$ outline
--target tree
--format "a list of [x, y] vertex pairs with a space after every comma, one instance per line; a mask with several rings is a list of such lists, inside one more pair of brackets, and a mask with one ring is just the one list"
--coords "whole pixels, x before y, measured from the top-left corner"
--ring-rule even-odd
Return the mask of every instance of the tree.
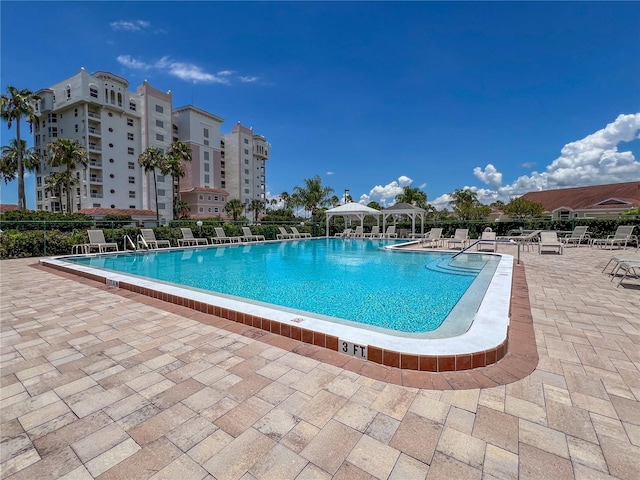
[[334, 208], [340, 205], [340, 199], [335, 195], [334, 195], [329, 198], [329, 205], [333, 208]]
[[248, 211], [250, 211], [254, 212], [254, 223], [257, 223], [259, 214], [265, 211], [265, 202], [256, 198], [249, 203], [248, 207]]
[[160, 168], [163, 175], [171, 175], [173, 181], [172, 196], [173, 214], [174, 218], [179, 217], [178, 204], [181, 200], [180, 193], [180, 179], [186, 176], [185, 162], [192, 162], [192, 153], [191, 148], [187, 143], [179, 141], [174, 141], [171, 145]]
[[456, 189], [451, 195], [453, 199], [449, 202], [453, 207], [453, 212], [459, 220], [479, 220], [484, 219], [490, 215], [491, 211], [490, 207], [482, 204], [477, 197], [477, 193], [469, 189]]
[[165, 161], [165, 158], [160, 149], [152, 147], [147, 147], [143, 153], [139, 155], [138, 160], [139, 165], [144, 169], [145, 174], [152, 173], [153, 177], [157, 223], [159, 226], [159, 214], [158, 203], [157, 184], [156, 169], [161, 168]]
[[12, 86], [7, 86], [7, 94], [0, 95], [0, 117], [7, 122], [9, 130], [15, 120], [16, 126], [16, 171], [18, 179], [18, 208], [22, 210], [26, 209], [26, 201], [24, 183], [24, 171], [23, 156], [21, 136], [21, 122], [23, 118], [27, 120], [32, 132], [33, 122], [37, 120], [35, 108], [35, 103], [41, 99], [28, 89], [19, 90]]
[[285, 191], [279, 195], [280, 199], [283, 203], [284, 210], [285, 209], [290, 209], [291, 207], [290, 203], [291, 201], [291, 197], [289, 193]]
[[305, 185], [304, 187], [296, 186], [294, 189], [294, 194], [297, 206], [301, 206], [307, 211], [311, 211], [311, 217], [313, 221], [318, 221], [318, 209], [326, 206], [330, 204], [330, 197], [334, 192], [333, 188], [323, 186], [320, 176], [317, 175], [312, 178], [304, 180]]
[[244, 209], [243, 203], [238, 199], [230, 199], [225, 205], [224, 209], [227, 214], [231, 215], [234, 221], [237, 221], [239, 217], [242, 213]]
[[401, 203], [407, 203], [415, 206], [421, 208], [426, 209], [427, 203], [427, 194], [418, 188], [413, 187], [409, 186], [405, 186], [402, 193], [398, 194], [395, 198], [396, 202]]
[[77, 141], [70, 139], [57, 139], [56, 141], [48, 144], [47, 148], [50, 152], [49, 164], [54, 167], [64, 167], [67, 173], [66, 177], [67, 181], [66, 189], [67, 213], [73, 213], [72, 199], [71, 180], [72, 175], [71, 172], [81, 166], [86, 168], [89, 162], [87, 150]]
[[183, 218], [188, 218], [190, 213], [190, 207], [189, 203], [185, 201], [179, 200], [177, 203], [178, 218], [182, 219]]
[[67, 194], [67, 198], [70, 198], [69, 189], [76, 185], [79, 181], [72, 172], [66, 170], [64, 171], [60, 171], [54, 172], [44, 179], [45, 185], [45, 190], [51, 194], [51, 198], [59, 198], [61, 207], [63, 194]]
[[367, 204], [367, 205], [370, 209], [371, 208], [378, 210], [382, 210], [383, 208], [379, 203], [375, 201], [372, 201]]
[[39, 169], [40, 161], [40, 157], [33, 148], [27, 148], [27, 142], [21, 139], [21, 145], [19, 149], [17, 139], [11, 139], [9, 146], [2, 146], [2, 156], [0, 159], [0, 177], [4, 180], [5, 184], [16, 179], [18, 168], [18, 156], [21, 151], [24, 170], [35, 171]]
[[509, 203], [503, 207], [503, 212], [513, 218], [519, 219], [536, 218], [543, 217], [545, 210], [542, 204], [530, 201], [522, 196], [517, 198], [511, 198]]

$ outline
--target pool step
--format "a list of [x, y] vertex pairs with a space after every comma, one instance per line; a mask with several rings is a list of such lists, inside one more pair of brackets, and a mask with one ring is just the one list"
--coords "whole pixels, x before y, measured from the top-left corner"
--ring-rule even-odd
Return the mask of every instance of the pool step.
[[450, 274], [475, 277], [481, 271], [485, 264], [485, 262], [471, 261], [462, 257], [457, 257], [455, 260], [450, 257], [436, 260], [425, 265], [426, 269], [433, 271]]

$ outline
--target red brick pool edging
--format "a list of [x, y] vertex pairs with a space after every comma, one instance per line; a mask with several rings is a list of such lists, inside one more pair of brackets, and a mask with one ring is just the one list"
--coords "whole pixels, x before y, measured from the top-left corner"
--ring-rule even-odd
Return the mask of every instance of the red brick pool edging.
[[[475, 388], [467, 385], [490, 386], [510, 383], [529, 375], [536, 367], [538, 359], [527, 285], [523, 265], [514, 265], [512, 283], [509, 327], [505, 341], [493, 349], [462, 355], [418, 355], [392, 351], [368, 345], [368, 361], [349, 356], [338, 351], [338, 337], [264, 318], [120, 281], [117, 287], [110, 285], [105, 277], [86, 272], [82, 272], [57, 264], [40, 262], [41, 266], [69, 274], [69, 278], [83, 278], [100, 283], [109, 290], [123, 290], [161, 302], [166, 302], [191, 311], [200, 315], [186, 314], [190, 318], [255, 338], [368, 376], [393, 383], [414, 386], [430, 384], [430, 388], [447, 389], [443, 382], [451, 388]], [[438, 381], [434, 381], [433, 375], [443, 377]], [[233, 323], [229, 325], [219, 324], [224, 321]], [[462, 377], [470, 377], [461, 383]]]

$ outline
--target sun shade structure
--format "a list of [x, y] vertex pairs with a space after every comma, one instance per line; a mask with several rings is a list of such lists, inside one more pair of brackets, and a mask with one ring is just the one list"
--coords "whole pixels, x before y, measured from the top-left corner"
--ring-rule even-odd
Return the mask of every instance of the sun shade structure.
[[381, 211], [383, 218], [383, 229], [384, 231], [387, 221], [387, 217], [392, 217], [393, 221], [393, 225], [396, 225], [397, 221], [402, 215], [406, 215], [411, 218], [412, 224], [412, 233], [416, 234], [415, 230], [416, 216], [421, 220], [421, 229], [419, 233], [424, 234], [424, 217], [426, 213], [426, 210], [407, 203], [397, 203], [392, 206]]
[[368, 206], [353, 202], [351, 202], [340, 206], [330, 209], [325, 212], [326, 218], [326, 236], [329, 237], [329, 227], [330, 219], [334, 216], [341, 216], [345, 218], [357, 219], [360, 221], [361, 226], [363, 226], [364, 218], [366, 215], [375, 216], [379, 226], [379, 221], [381, 212]]

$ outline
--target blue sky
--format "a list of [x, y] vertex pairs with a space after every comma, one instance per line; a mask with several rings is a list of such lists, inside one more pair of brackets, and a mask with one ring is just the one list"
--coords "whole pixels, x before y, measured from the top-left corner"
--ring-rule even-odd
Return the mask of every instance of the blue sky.
[[[317, 175], [341, 197], [346, 188], [357, 202], [374, 200], [389, 206], [403, 185], [419, 186], [439, 209], [447, 206], [448, 194], [459, 188], [472, 187], [485, 203], [540, 189], [640, 180], [640, 2], [158, 2], [13, 2], [1, 1], [1, 90], [11, 85], [36, 91], [76, 74], [81, 66], [91, 73], [105, 69], [128, 79], [132, 91], [146, 79], [156, 88], [173, 91], [174, 108], [190, 103], [226, 119], [221, 130], [227, 133], [238, 120], [266, 137], [272, 145], [267, 170], [267, 189], [271, 197], [303, 184], [303, 179]], [[17, 203], [16, 182], [1, 186], [1, 203]], [[33, 178], [27, 178], [27, 204], [34, 207]], [[0, 130], [2, 145], [7, 145], [16, 130], [8, 132], [4, 124]]]

